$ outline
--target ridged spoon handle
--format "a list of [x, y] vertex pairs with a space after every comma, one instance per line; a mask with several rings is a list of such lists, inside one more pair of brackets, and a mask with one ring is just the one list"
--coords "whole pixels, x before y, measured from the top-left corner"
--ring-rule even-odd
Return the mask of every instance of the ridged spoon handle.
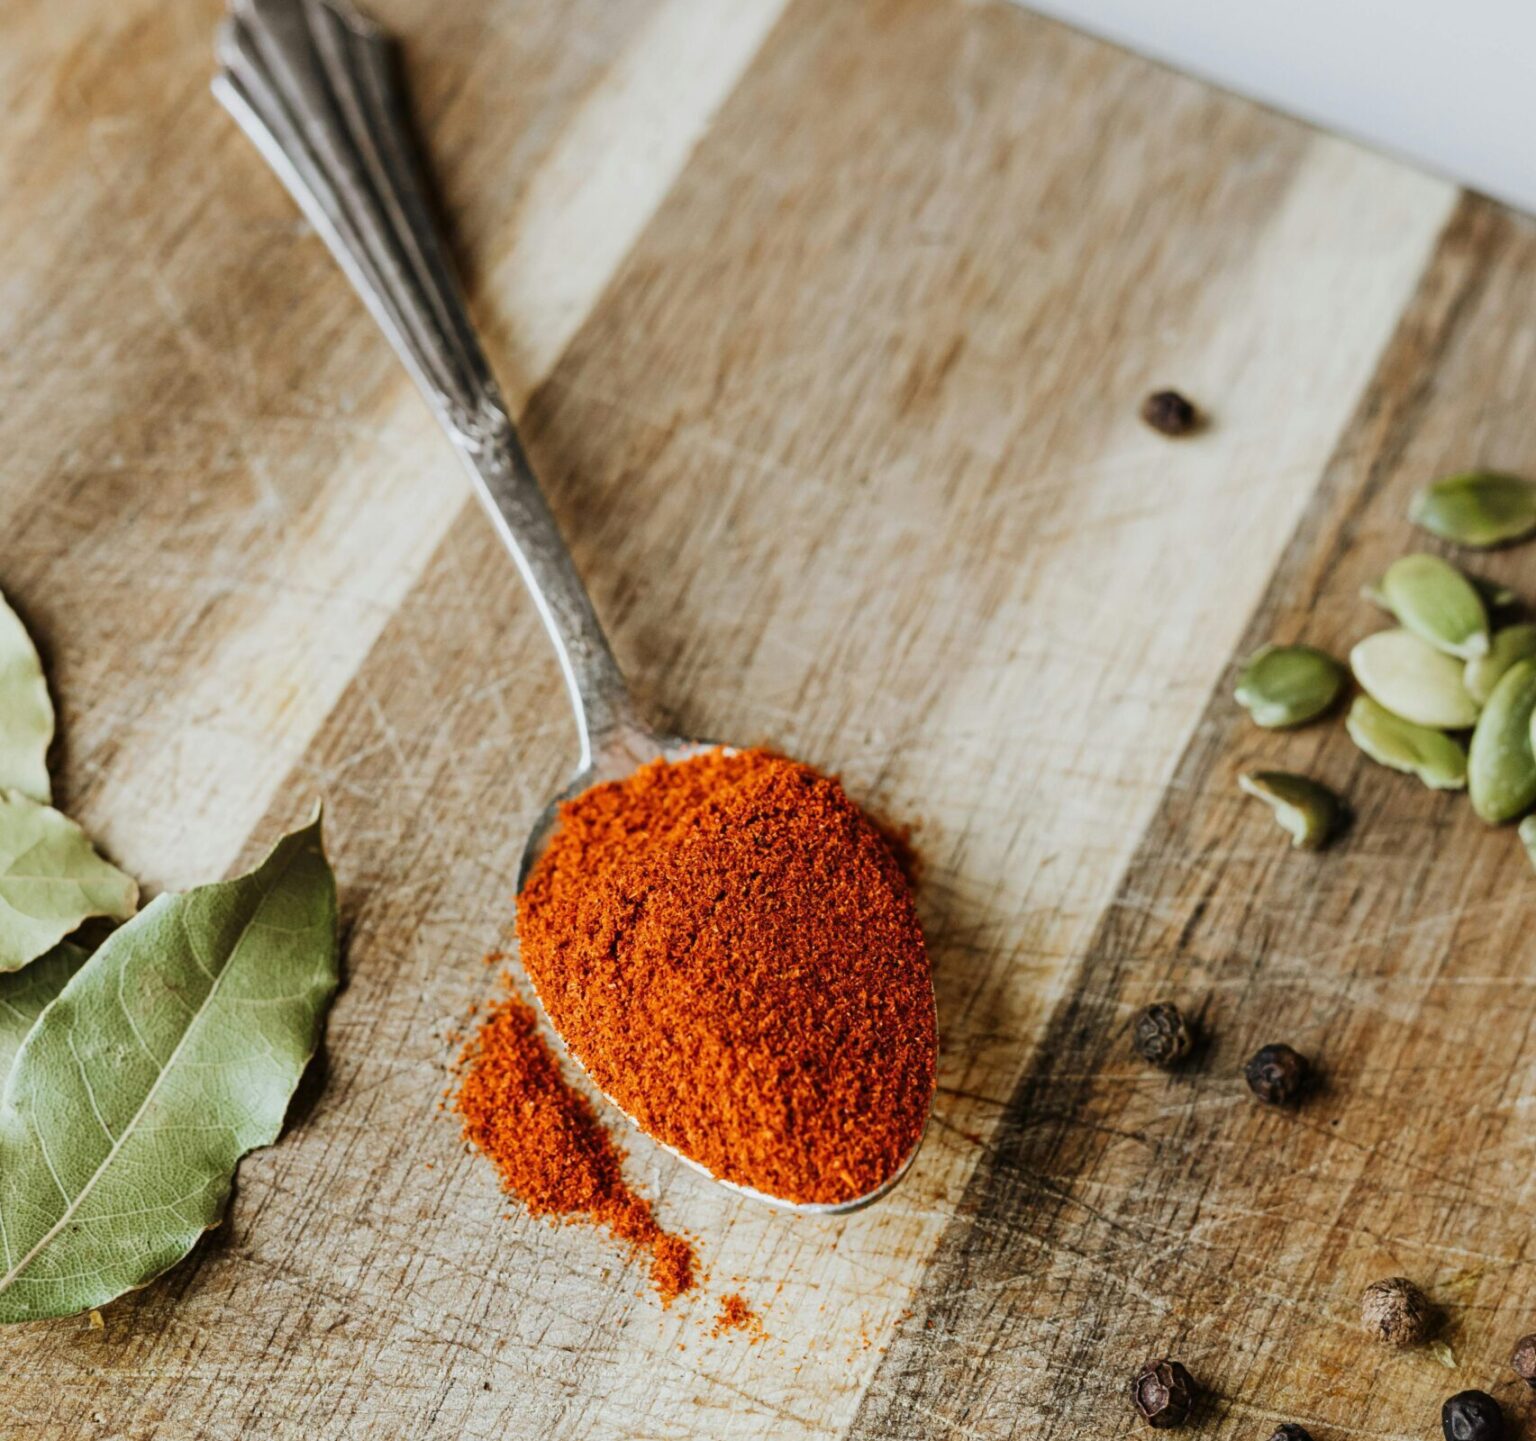
[[577, 717], [584, 771], [601, 739], [636, 722], [627, 687], [516, 433], [473, 328], [428, 199], [426, 185], [408, 125], [391, 42], [381, 29], [342, 0], [235, 0], [220, 37], [214, 92], [258, 147], [320, 233], [428, 399], [463, 460], [536, 602], [556, 649]]

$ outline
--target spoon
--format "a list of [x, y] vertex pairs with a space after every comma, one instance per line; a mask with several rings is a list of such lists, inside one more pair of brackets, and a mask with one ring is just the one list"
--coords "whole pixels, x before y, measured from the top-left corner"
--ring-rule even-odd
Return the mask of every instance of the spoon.
[[[220, 35], [214, 92], [271, 165], [330, 249], [422, 391], [453, 444], [530, 592], [554, 646], [575, 715], [580, 746], [576, 775], [535, 820], [520, 860], [518, 893], [557, 824], [560, 804], [600, 782], [622, 780], [658, 757], [672, 764], [715, 748], [715, 744], [658, 730], [627, 686], [534, 474], [475, 333], [430, 204], [387, 34], [344, 0], [235, 0]], [[801, 1214], [841, 1214], [864, 1207], [888, 1192], [907, 1173], [922, 1137], [895, 1172], [871, 1192], [836, 1204], [792, 1202], [715, 1176], [692, 1158], [657, 1140], [664, 1149], [733, 1192]]]

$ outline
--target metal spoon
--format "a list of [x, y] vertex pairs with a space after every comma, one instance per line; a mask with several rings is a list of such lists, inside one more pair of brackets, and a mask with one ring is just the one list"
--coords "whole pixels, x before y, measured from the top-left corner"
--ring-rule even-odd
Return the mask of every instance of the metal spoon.
[[[490, 516], [534, 599], [559, 659], [577, 721], [581, 752], [575, 777], [547, 806], [532, 827], [519, 867], [518, 892], [554, 828], [560, 803], [599, 782], [622, 779], [658, 756], [671, 763], [713, 748], [713, 744], [660, 731], [650, 723], [627, 686], [528, 461], [474, 331], [430, 205], [386, 33], [343, 0], [235, 0], [217, 44], [220, 66], [212, 89], [272, 166], [330, 249], [421, 389], [463, 461]], [[866, 1195], [835, 1204], [793, 1203], [714, 1176], [699, 1163], [659, 1141], [671, 1154], [737, 1193], [798, 1213], [838, 1214], [856, 1210], [885, 1194], [906, 1174], [922, 1138], [894, 1174]]]

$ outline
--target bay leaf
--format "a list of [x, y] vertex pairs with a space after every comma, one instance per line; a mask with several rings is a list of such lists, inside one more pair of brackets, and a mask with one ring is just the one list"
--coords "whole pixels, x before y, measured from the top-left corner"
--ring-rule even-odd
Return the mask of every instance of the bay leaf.
[[11, 788], [39, 802], [49, 802], [51, 794], [46, 755], [54, 733], [55, 717], [37, 650], [20, 619], [0, 595], [0, 788]]
[[293, 1089], [318, 1044], [324, 1011], [339, 981], [336, 892], [317, 821], [283, 839], [252, 874], [159, 899], [109, 937], [55, 999], [25, 1039], [0, 1093], [0, 1323], [85, 1312], [149, 1281], [183, 1257], [223, 1213], [238, 1158], [277, 1137]]
[[63, 942], [23, 970], [0, 974], [0, 1084], [9, 1071], [15, 1056], [27, 1034], [44, 1009], [89, 957], [89, 952], [69, 942]]
[[97, 854], [82, 828], [60, 813], [15, 791], [0, 791], [0, 972], [15, 970], [40, 956], [91, 916], [124, 919], [133, 914], [137, 900], [137, 883]]

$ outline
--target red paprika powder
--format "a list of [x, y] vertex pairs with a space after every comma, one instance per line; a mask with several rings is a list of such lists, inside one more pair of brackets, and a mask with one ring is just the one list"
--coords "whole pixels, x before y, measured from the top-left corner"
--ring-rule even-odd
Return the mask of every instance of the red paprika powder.
[[731, 1293], [722, 1297], [720, 1308], [710, 1333], [711, 1337], [717, 1338], [727, 1333], [741, 1331], [748, 1332], [753, 1345], [765, 1338], [760, 1319], [740, 1294]]
[[555, 1025], [595, 1082], [650, 1134], [725, 1179], [796, 1203], [836, 1203], [865, 1195], [897, 1172], [923, 1134], [935, 1081], [936, 1035], [931, 972], [907, 880], [886, 840], [835, 780], [770, 752], [717, 750], [679, 763], [655, 762], [623, 781], [595, 787], [563, 806], [559, 826], [518, 900], [521, 959]]
[[558, 1061], [538, 1032], [535, 1012], [513, 989], [492, 1011], [462, 1056], [463, 1072], [455, 1105], [463, 1121], [463, 1134], [495, 1163], [505, 1188], [534, 1215], [586, 1219], [606, 1227], [622, 1241], [651, 1255], [651, 1280], [665, 1304], [692, 1287], [694, 1254], [687, 1240], [662, 1232], [648, 1203], [631, 1189], [622, 1175], [623, 1156], [599, 1122], [589, 1102], [565, 1082]]

